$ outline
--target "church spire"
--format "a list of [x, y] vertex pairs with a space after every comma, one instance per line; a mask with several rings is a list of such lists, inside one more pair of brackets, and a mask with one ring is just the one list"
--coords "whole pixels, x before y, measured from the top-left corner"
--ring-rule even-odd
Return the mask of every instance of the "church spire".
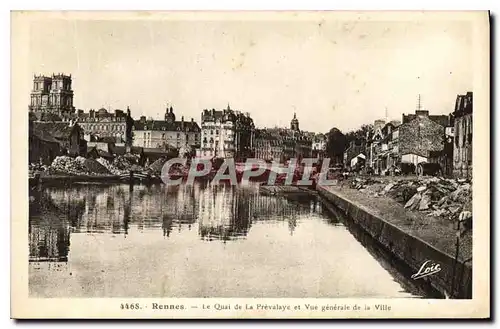
[[294, 131], [299, 131], [299, 122], [296, 116], [296, 114], [294, 111], [294, 116], [292, 120], [291, 121], [290, 125], [290, 129]]

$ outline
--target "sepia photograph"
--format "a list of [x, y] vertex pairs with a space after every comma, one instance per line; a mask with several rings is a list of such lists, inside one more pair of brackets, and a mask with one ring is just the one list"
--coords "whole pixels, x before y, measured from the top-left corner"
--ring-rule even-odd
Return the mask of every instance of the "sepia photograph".
[[489, 318], [489, 207], [489, 16], [487, 11], [451, 12], [46, 12], [12, 12], [12, 178], [24, 183], [12, 187], [12, 317], [19, 318], [157, 318], [462, 318]]

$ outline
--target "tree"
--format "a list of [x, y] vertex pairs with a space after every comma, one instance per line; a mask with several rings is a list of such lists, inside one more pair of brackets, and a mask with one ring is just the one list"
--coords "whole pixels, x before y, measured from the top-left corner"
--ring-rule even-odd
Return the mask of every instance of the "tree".
[[347, 143], [348, 145], [351, 141], [360, 140], [367, 140], [367, 135], [370, 134], [370, 136], [373, 132], [373, 125], [371, 124], [363, 125], [359, 128], [359, 129], [351, 131], [347, 133], [346, 134]]
[[347, 143], [346, 137], [340, 130], [336, 128], [332, 128], [327, 134], [326, 154], [332, 159], [330, 163], [336, 164], [342, 162], [343, 157], [343, 153], [345, 150]]

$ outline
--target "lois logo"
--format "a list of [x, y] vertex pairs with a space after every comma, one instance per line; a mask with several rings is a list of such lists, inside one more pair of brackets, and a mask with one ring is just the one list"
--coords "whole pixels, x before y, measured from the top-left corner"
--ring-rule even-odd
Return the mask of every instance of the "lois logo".
[[441, 270], [440, 264], [427, 260], [427, 261], [423, 263], [418, 272], [412, 275], [411, 278], [415, 279], [415, 280], [440, 272]]

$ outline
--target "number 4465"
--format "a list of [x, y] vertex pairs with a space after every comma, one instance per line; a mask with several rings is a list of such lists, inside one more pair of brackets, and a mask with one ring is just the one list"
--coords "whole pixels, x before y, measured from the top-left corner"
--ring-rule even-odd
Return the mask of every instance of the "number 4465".
[[139, 303], [134, 303], [130, 304], [126, 303], [122, 303], [121, 305], [121, 309], [125, 309], [132, 310], [140, 309], [140, 307]]

